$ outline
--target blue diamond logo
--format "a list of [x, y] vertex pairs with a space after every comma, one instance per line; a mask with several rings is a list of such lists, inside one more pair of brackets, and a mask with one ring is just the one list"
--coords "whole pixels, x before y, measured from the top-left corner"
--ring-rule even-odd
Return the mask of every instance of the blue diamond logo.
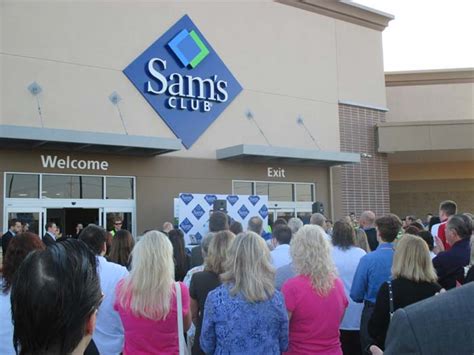
[[195, 237], [195, 240], [199, 243], [202, 241], [203, 237], [199, 232], [197, 232], [194, 237]]
[[122, 71], [173, 132], [182, 142], [186, 148], [190, 148], [241, 92], [242, 87], [192, 20], [186, 14], [152, 44]]
[[260, 197], [258, 196], [249, 196], [248, 198], [249, 200], [252, 204], [254, 206], [257, 204], [260, 199]]
[[187, 205], [193, 200], [193, 195], [191, 194], [181, 194], [180, 197], [183, 202]]
[[217, 196], [215, 195], [205, 195], [205, 197], [204, 198], [209, 205], [213, 205], [213, 203], [217, 200]]
[[238, 211], [237, 211], [239, 215], [242, 219], [245, 219], [247, 217], [250, 212], [248, 209], [245, 205], [242, 205]]
[[190, 222], [188, 218], [185, 218], [181, 223], [179, 226], [184, 233], [188, 233], [193, 227], [193, 224]]
[[235, 204], [239, 199], [240, 198], [236, 195], [230, 195], [228, 197], [227, 195], [227, 200], [233, 207]]
[[191, 211], [194, 216], [199, 220], [205, 213], [205, 211], [199, 204]]
[[266, 205], [264, 205], [260, 208], [259, 213], [262, 218], [263, 219], [267, 218], [268, 214], [268, 209]]

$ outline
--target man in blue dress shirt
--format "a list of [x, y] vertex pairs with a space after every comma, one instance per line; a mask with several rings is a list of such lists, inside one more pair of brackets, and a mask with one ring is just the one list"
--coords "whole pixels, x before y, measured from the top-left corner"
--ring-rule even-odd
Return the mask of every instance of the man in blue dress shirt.
[[358, 303], [365, 303], [361, 317], [360, 332], [362, 351], [373, 342], [368, 333], [368, 323], [373, 311], [378, 291], [383, 283], [390, 280], [392, 263], [394, 252], [394, 242], [402, 226], [400, 218], [393, 214], [389, 214], [379, 218], [375, 222], [377, 233], [377, 238], [380, 243], [376, 250], [368, 254], [361, 258], [354, 277], [351, 289], [350, 296], [352, 300]]

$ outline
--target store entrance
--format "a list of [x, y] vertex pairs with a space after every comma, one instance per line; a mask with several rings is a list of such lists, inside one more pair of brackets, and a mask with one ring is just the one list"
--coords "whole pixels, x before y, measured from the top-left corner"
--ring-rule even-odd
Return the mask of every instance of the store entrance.
[[73, 236], [76, 232], [76, 226], [79, 222], [85, 227], [89, 224], [93, 224], [100, 225], [99, 216], [99, 208], [48, 208], [46, 211], [46, 222], [54, 222], [60, 230], [60, 234], [64, 236]]

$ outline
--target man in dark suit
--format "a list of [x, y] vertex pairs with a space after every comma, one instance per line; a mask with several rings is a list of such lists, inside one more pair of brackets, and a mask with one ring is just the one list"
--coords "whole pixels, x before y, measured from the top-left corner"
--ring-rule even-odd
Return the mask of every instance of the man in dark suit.
[[5, 258], [6, 252], [7, 249], [10, 241], [16, 234], [21, 232], [22, 227], [21, 222], [17, 219], [10, 219], [8, 225], [9, 230], [1, 237], [2, 245], [2, 252], [3, 258]]
[[55, 223], [53, 222], [48, 222], [46, 225], [46, 232], [44, 236], [43, 235], [42, 240], [46, 247], [47, 247], [56, 243], [56, 239], [57, 227]]
[[436, 354], [472, 355], [474, 351], [474, 282], [458, 288], [440, 294], [396, 311], [391, 321], [386, 340], [384, 353], [374, 345], [370, 349], [373, 355], [380, 355], [427, 354], [431, 355]]

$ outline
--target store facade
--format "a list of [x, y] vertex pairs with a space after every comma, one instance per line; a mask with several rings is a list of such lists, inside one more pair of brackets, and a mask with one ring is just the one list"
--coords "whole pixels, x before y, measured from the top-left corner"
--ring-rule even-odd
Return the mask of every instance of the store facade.
[[76, 222], [95, 222], [110, 228], [115, 217], [123, 218], [126, 228], [137, 234], [174, 218], [173, 200], [181, 193], [267, 195], [269, 200], [269, 218], [298, 216], [307, 219], [315, 202], [321, 202], [328, 216], [334, 219], [348, 213], [371, 209], [383, 214], [389, 210], [387, 155], [376, 150], [375, 125], [385, 120], [386, 104], [382, 57], [381, 33], [392, 16], [348, 2], [304, 1], [289, 0], [221, 3], [121, 2], [29, 3], [5, 2], [2, 18], [6, 34], [0, 57], [2, 69], [2, 102], [0, 118], [0, 153], [2, 229], [6, 229], [8, 219], [14, 217], [26, 220], [41, 234], [46, 221], [56, 221], [68, 235]]

